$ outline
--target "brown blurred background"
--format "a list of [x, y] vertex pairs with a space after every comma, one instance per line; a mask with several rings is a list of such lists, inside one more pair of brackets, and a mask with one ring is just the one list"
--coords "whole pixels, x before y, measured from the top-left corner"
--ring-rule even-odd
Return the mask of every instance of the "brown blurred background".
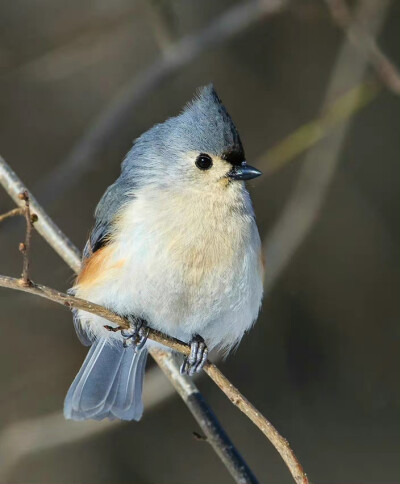
[[[225, 16], [245, 3], [205, 0], [3, 0], [0, 4], [0, 152], [74, 243], [81, 249], [91, 226], [94, 207], [107, 186], [118, 176], [120, 162], [135, 137], [153, 125], [178, 112], [197, 87], [212, 81], [240, 130], [249, 162], [266, 172], [250, 186], [267, 258], [267, 291], [260, 319], [234, 354], [220, 368], [289, 440], [313, 483], [389, 484], [400, 483], [399, 380], [399, 183], [399, 97], [382, 82], [360, 46], [351, 48], [323, 0], [272, 2], [271, 14], [254, 13], [246, 26], [243, 15]], [[232, 480], [208, 444], [192, 438], [197, 425], [180, 399], [175, 394], [148, 408], [141, 423], [65, 423], [60, 415], [64, 396], [86, 352], [74, 335], [70, 313], [43, 300], [1, 288], [0, 393], [0, 483], [106, 483], [165, 484], [228, 483]], [[291, 477], [276, 452], [252, 424], [203, 376], [197, 383], [261, 483], [291, 483]], [[395, 63], [400, 63], [399, 23], [400, 1], [360, 0], [349, 5], [361, 9], [359, 21], [373, 32], [382, 51]], [[71, 285], [73, 273], [41, 239], [34, 236], [32, 268], [33, 280], [65, 290]], [[17, 248], [23, 236], [23, 220], [10, 220], [0, 226], [0, 274], [19, 275], [22, 263]], [[323, 125], [323, 140], [313, 142], [308, 123], [329, 111], [323, 99], [349, 105], [347, 92], [362, 87], [365, 80], [370, 81], [357, 102], [336, 126]], [[219, 42], [213, 42], [182, 63], [183, 51], [176, 51], [177, 41], [187, 47], [195, 35], [214, 26], [219, 18], [243, 24]], [[95, 142], [95, 151], [73, 151], [100, 119], [110, 124]], [[273, 148], [295, 132], [287, 143], [295, 150], [278, 163]], [[0, 186], [0, 214], [14, 206]], [[148, 393], [168, 392], [168, 383], [153, 370], [159, 384]], [[179, 53], [181, 65], [162, 71], [172, 53]], [[151, 65], [157, 82], [141, 81]], [[288, 227], [281, 222], [289, 210]], [[298, 150], [305, 141], [307, 150]]]

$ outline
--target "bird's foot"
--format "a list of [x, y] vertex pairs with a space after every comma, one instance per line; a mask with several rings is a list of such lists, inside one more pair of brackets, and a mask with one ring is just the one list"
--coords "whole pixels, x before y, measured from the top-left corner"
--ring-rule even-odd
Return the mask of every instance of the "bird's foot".
[[135, 352], [139, 351], [143, 347], [147, 340], [149, 332], [149, 329], [145, 320], [141, 318], [136, 317], [129, 315], [131, 316], [127, 316], [130, 325], [130, 329], [122, 329], [121, 334], [123, 338], [123, 346], [126, 348], [134, 345]]
[[208, 353], [208, 349], [203, 338], [199, 335], [195, 334], [190, 342], [191, 350], [189, 356], [186, 356], [180, 370], [181, 374], [186, 374], [190, 376], [197, 372], [200, 372], [204, 366], [207, 360]]

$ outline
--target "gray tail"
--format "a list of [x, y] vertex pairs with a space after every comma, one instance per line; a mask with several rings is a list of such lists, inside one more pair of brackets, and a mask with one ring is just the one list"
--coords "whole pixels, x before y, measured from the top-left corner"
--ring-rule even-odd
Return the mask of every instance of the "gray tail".
[[76, 376], [67, 394], [64, 405], [64, 414], [66, 419], [81, 420], [91, 419], [100, 420], [105, 418], [127, 420], [139, 420], [143, 414], [142, 389], [147, 353], [145, 347], [136, 354], [132, 346], [125, 348], [121, 345], [108, 342], [106, 338], [101, 338], [94, 341], [79, 372]]

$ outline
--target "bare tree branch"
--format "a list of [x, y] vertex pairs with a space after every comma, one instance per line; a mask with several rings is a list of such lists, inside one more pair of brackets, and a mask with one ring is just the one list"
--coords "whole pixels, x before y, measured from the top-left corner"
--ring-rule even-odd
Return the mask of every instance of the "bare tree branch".
[[[0, 286], [29, 293], [52, 301], [71, 309], [77, 309], [91, 313], [101, 317], [117, 325], [117, 330], [125, 329], [129, 329], [129, 321], [125, 318], [99, 305], [67, 294], [53, 289], [49, 287], [37, 284], [32, 281], [28, 285], [22, 280], [11, 277], [0, 275]], [[190, 355], [190, 346], [179, 340], [168, 336], [156, 330], [149, 328], [149, 338], [154, 341], [168, 347], [185, 355]]]

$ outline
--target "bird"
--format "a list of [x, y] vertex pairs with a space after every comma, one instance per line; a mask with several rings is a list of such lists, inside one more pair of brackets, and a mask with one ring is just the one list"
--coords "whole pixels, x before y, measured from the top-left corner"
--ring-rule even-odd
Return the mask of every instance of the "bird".
[[199, 89], [193, 98], [178, 115], [154, 126], [137, 138], [122, 163], [120, 176], [105, 192], [95, 210], [95, 221], [83, 252], [81, 269], [69, 293], [78, 297], [104, 306], [129, 320], [129, 329], [120, 331], [110, 322], [96, 315], [80, 310], [73, 310], [74, 326], [80, 341], [90, 349], [65, 398], [64, 416], [72, 420], [101, 419], [139, 420], [143, 414], [142, 389], [148, 349], [153, 342], [147, 338], [150, 327], [190, 344], [190, 355], [183, 359], [181, 374], [191, 375], [201, 371], [211, 350], [215, 349], [225, 355], [235, 348], [257, 319], [262, 301], [264, 265], [259, 234], [252, 203], [244, 182], [263, 174], [247, 163], [239, 132], [211, 83]]

